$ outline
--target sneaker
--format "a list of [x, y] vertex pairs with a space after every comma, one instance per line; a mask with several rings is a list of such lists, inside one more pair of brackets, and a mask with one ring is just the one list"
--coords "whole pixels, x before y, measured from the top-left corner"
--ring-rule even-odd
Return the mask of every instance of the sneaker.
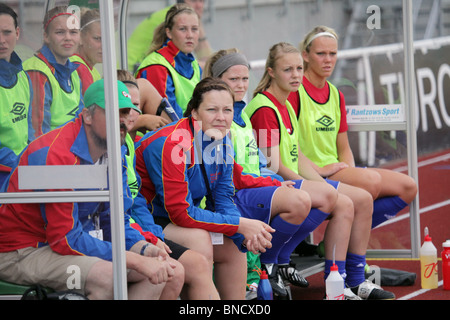
[[257, 292], [255, 291], [247, 290], [246, 293], [245, 300], [257, 300]]
[[391, 292], [387, 291], [383, 289], [379, 286], [368, 280], [366, 280], [358, 286], [356, 287], [351, 288], [351, 291], [355, 294], [361, 298], [365, 300], [391, 300], [395, 299], [395, 295]]
[[285, 298], [289, 295], [278, 271], [278, 265], [276, 264], [261, 264], [262, 268], [262, 270], [266, 271], [268, 275], [268, 279], [271, 285], [273, 292], [274, 296], [276, 296], [280, 298]]
[[[344, 289], [344, 300], [363, 300], [360, 297], [353, 293], [353, 292], [350, 288], [346, 287]], [[322, 300], [327, 300], [326, 293], [325, 294]]]
[[345, 289], [344, 287], [344, 299], [347, 300], [362, 300], [359, 296], [354, 293], [353, 292], [351, 289], [346, 287]]
[[288, 264], [284, 264], [278, 265], [278, 270], [280, 274], [282, 279], [296, 286], [303, 287], [305, 288], [309, 286], [309, 282], [304, 278], [296, 268], [295, 264], [291, 262]]

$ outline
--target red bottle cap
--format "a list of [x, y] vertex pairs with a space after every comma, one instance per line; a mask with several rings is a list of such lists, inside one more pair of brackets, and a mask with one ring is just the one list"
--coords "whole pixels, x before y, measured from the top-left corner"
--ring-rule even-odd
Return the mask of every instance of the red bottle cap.
[[335, 264], [334, 264], [330, 267], [330, 271], [338, 271], [338, 266]]
[[260, 276], [260, 279], [268, 279], [268, 276], [265, 270], [263, 270]]

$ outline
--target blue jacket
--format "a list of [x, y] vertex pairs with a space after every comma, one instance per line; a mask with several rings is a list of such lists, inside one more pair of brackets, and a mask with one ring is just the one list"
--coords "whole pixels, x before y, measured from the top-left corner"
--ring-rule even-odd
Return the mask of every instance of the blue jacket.
[[[0, 252], [6, 252], [27, 247], [37, 247], [48, 245], [56, 252], [63, 255], [79, 255], [96, 256], [105, 260], [112, 260], [112, 252], [109, 203], [92, 203], [81, 202], [77, 203], [13, 204], [5, 204], [0, 207]], [[89, 153], [85, 130], [80, 116], [65, 125], [39, 137], [28, 145], [21, 155], [19, 161], [19, 165], [94, 165]], [[126, 162], [122, 160], [122, 168], [126, 249], [130, 249], [135, 243], [145, 239], [138, 231], [130, 227], [128, 214], [133, 202], [127, 182], [127, 171]], [[11, 174], [6, 192], [21, 192], [30, 190], [20, 190], [18, 186], [18, 171], [16, 167]], [[103, 241], [93, 237], [88, 232], [94, 229], [94, 215], [99, 217], [100, 227], [103, 231]]]
[[[228, 137], [221, 142], [213, 141], [198, 128], [196, 122], [190, 118], [183, 118], [156, 131], [148, 133], [135, 144], [136, 154], [136, 169], [142, 180], [141, 194], [146, 198], [150, 212], [155, 216], [168, 217], [172, 223], [184, 227], [199, 228], [213, 232], [222, 233], [234, 240], [240, 250], [246, 250], [241, 247], [244, 237], [237, 233], [239, 221], [241, 215], [233, 201], [235, 189], [233, 182], [234, 156], [233, 148]], [[207, 210], [199, 207], [201, 201], [208, 193], [197, 153], [201, 152], [207, 178], [214, 201], [215, 211], [211, 210], [211, 203], [207, 201]], [[194, 135], [198, 139], [200, 151], [194, 141]]]

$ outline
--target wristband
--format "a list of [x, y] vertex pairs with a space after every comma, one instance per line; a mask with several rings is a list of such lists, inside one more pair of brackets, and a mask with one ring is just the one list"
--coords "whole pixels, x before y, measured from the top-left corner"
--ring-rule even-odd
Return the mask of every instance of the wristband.
[[141, 248], [140, 253], [140, 255], [144, 256], [145, 249], [151, 244], [149, 243], [144, 244]]

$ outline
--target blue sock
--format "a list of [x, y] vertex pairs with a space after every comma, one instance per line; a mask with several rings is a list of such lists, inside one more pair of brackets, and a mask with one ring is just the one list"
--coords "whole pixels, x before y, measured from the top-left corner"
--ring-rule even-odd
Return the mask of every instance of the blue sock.
[[408, 205], [407, 203], [403, 201], [400, 197], [396, 196], [391, 196], [387, 197], [379, 198], [374, 201], [374, 205], [372, 221], [372, 229], [391, 218]]
[[346, 282], [347, 286], [351, 288], [357, 286], [365, 281], [365, 271], [366, 259], [365, 255], [359, 255], [351, 253], [347, 253], [346, 261], [346, 265], [347, 275]]
[[284, 246], [281, 250], [278, 257], [278, 264], [285, 264], [289, 263], [291, 254], [300, 243], [313, 231], [330, 215], [316, 208], [312, 208], [309, 214], [300, 226], [297, 231], [288, 242]]
[[261, 254], [260, 259], [261, 263], [266, 263], [264, 264], [273, 263], [278, 263], [278, 257], [280, 250], [291, 238], [296, 232], [300, 226], [300, 225], [291, 224], [282, 219], [278, 214], [271, 220], [270, 226], [276, 230], [272, 235], [272, 247], [265, 252]]
[[[338, 267], [338, 270], [345, 282], [347, 276], [346, 271], [346, 261], [335, 261], [335, 263]], [[325, 261], [324, 280], [326, 280], [326, 279], [330, 273], [330, 269], [333, 264], [333, 261], [331, 260], [326, 259]]]

